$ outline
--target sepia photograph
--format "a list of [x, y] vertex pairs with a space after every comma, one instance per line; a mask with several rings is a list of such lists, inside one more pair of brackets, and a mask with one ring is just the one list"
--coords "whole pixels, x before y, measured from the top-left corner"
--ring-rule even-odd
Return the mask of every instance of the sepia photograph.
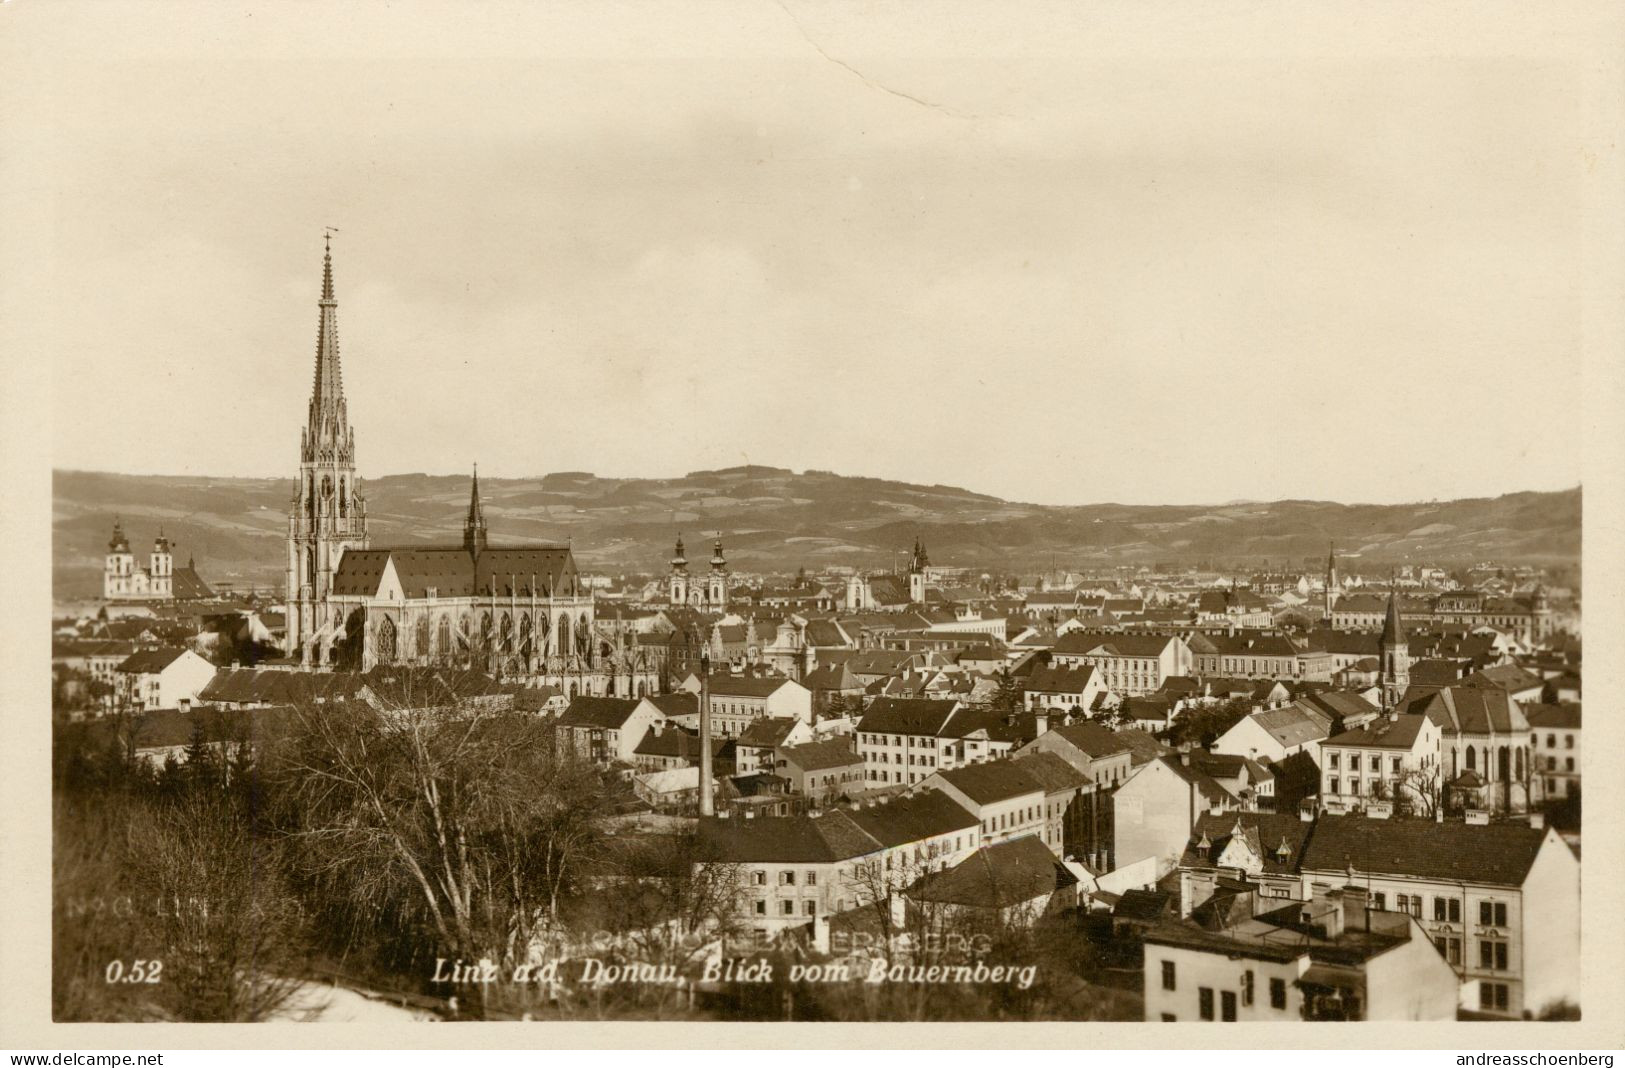
[[[1482, 22], [1396, 7], [1218, 5], [813, 3], [29, 4], [0, 8], [7, 110], [8, 244], [6, 459], [37, 596], [7, 613], [6, 716], [30, 732], [12, 755], [28, 796], [0, 819], [19, 832], [6, 975], [24, 966], [49, 1025], [170, 1025], [102, 1041], [167, 1049], [197, 1024], [253, 1024], [231, 1040], [268, 1049], [367, 1026], [381, 1044], [481, 1044], [486, 1024], [528, 1023], [521, 1046], [593, 1024], [589, 1045], [700, 1043], [734, 1025], [887, 1025], [877, 1038], [820, 1029], [817, 1045], [930, 1042], [928, 1025], [988, 1024], [987, 1044], [1033, 1042], [1012, 1025], [1090, 1025], [1091, 1046], [1218, 1047], [1242, 1024], [1250, 1046], [1507, 1045], [1506, 1023], [1547, 1023], [1546, 1048], [1617, 1045], [1617, 921], [1598, 918], [1617, 877], [1617, 722], [1583, 727], [1583, 623], [1618, 628], [1619, 350], [1598, 305], [1617, 318], [1620, 95], [1618, 13], [1564, 6], [1534, 35], [1528, 10], [1485, 4]], [[1593, 671], [1610, 721], [1621, 634], [1605, 629]], [[619, 1026], [692, 1025], [681, 1039]]]

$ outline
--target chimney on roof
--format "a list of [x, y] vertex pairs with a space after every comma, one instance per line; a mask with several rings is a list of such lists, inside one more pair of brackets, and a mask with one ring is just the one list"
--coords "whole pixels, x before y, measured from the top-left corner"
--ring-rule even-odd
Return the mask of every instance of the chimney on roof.
[[1180, 763], [1183, 766], [1189, 766], [1191, 762], [1191, 757], [1188, 749], [1182, 748], [1179, 753]]
[[1545, 814], [1537, 811], [1529, 813], [1529, 824], [1531, 828], [1541, 830], [1545, 828], [1546, 824]]
[[1049, 727], [1048, 716], [1045, 711], [1040, 710], [1035, 713], [1035, 738], [1048, 732]]

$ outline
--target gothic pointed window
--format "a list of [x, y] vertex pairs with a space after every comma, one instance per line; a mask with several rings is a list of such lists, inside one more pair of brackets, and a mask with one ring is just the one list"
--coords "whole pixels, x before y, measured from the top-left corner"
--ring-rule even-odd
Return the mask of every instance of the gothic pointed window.
[[376, 659], [382, 663], [394, 662], [396, 653], [396, 626], [390, 618], [385, 617], [378, 626], [375, 644]]
[[513, 643], [512, 621], [508, 614], [504, 613], [501, 617], [498, 631], [499, 637], [499, 651], [505, 654], [512, 653]]
[[493, 621], [490, 612], [483, 612], [480, 619], [479, 642], [478, 642], [480, 650], [487, 650], [491, 648], [493, 633]]
[[449, 657], [452, 653], [452, 638], [450, 617], [442, 616], [439, 621], [437, 629], [435, 654], [442, 660]]
[[532, 654], [531, 617], [526, 613], [520, 617], [519, 636], [519, 654], [528, 661]]
[[559, 617], [555, 633], [555, 655], [566, 656], [570, 654], [570, 646], [572, 639], [572, 618], [566, 613]]
[[418, 619], [415, 629], [415, 647], [412, 655], [421, 660], [426, 660], [430, 654], [430, 622], [428, 616], [423, 616]]
[[548, 645], [550, 627], [548, 618], [545, 614], [537, 616], [537, 647], [539, 655], [545, 656], [549, 654]]

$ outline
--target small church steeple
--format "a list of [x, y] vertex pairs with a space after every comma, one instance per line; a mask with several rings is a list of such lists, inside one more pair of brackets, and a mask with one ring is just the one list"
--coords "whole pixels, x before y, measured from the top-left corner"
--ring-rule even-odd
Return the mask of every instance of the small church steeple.
[[1390, 592], [1383, 630], [1380, 639], [1380, 661], [1383, 705], [1386, 710], [1397, 706], [1409, 686], [1409, 673], [1410, 660], [1401, 615], [1396, 586]]
[[488, 533], [480, 496], [476, 463], [473, 473], [469, 510], [464, 524], [463, 543], [464, 549], [475, 555], [483, 551], [488, 547]]

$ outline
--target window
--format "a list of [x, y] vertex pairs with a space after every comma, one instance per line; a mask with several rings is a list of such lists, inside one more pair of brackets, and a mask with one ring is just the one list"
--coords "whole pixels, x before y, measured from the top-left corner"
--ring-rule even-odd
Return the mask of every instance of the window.
[[1393, 757], [1391, 760], [1391, 773], [1395, 776], [1399, 776], [1401, 772], [1401, 758], [1397, 757]]
[[1237, 1000], [1235, 992], [1226, 990], [1221, 992], [1221, 1012], [1222, 1020], [1226, 1022], [1234, 1022], [1237, 1018]]
[[1458, 899], [1450, 899], [1448, 903], [1449, 905], [1449, 922], [1458, 923], [1462, 922], [1461, 911], [1461, 901]]
[[1162, 989], [1171, 991], [1176, 989], [1176, 971], [1174, 962], [1165, 960], [1161, 962], [1161, 967]]
[[1480, 1001], [1481, 1009], [1490, 1010], [1506, 1011], [1508, 1007], [1508, 985], [1499, 983], [1480, 983]]
[[1328, 780], [1328, 794], [1335, 795], [1339, 793], [1339, 780], [1337, 776], [1331, 776]]
[[1574, 745], [1574, 736], [1571, 734], [1566, 734], [1564, 737], [1565, 748], [1573, 749]]
[[794, 912], [794, 902], [789, 900], [781, 902], [781, 913], [786, 916], [791, 916]]
[[1214, 992], [1212, 988], [1202, 986], [1199, 990], [1199, 1016], [1203, 1021], [1214, 1021]]
[[809, 886], [817, 886], [817, 875], [816, 871], [807, 871], [805, 874], [804, 885]]
[[1242, 980], [1242, 1004], [1250, 1006], [1254, 1003], [1254, 972], [1250, 969], [1243, 973]]
[[1373, 907], [1379, 911], [1386, 911], [1386, 900], [1385, 893], [1381, 892], [1376, 892], [1372, 896]]
[[795, 885], [795, 873], [792, 871], [781, 871], [779, 875], [779, 885], [784, 886], [791, 886]]
[[1565, 770], [1572, 773], [1575, 769], [1575, 765], [1574, 758], [1570, 757], [1565, 759]]
[[758, 870], [752, 873], [754, 885], [762, 886], [766, 886], [766, 872]]
[[1445, 898], [1435, 896], [1433, 900], [1433, 919], [1436, 921], [1445, 921], [1447, 917], [1447, 907]]
[[1161, 1013], [1161, 1022], [1176, 1022], [1177, 1018], [1174, 1014], [1166, 1013]]
[[758, 915], [766, 915], [766, 902], [762, 900], [755, 901], [755, 913]]
[[816, 915], [816, 902], [812, 900], [807, 900], [804, 904], [804, 911], [806, 915], [810, 917]]
[[1381, 770], [1381, 757], [1373, 754], [1369, 759], [1369, 767], [1371, 771], [1380, 774]]
[[1339, 768], [1340, 764], [1340, 754], [1334, 751], [1330, 756], [1330, 768], [1335, 770]]
[[1271, 978], [1270, 983], [1270, 1004], [1272, 1009], [1284, 1010], [1287, 1006], [1287, 992], [1285, 980], [1281, 978]]

